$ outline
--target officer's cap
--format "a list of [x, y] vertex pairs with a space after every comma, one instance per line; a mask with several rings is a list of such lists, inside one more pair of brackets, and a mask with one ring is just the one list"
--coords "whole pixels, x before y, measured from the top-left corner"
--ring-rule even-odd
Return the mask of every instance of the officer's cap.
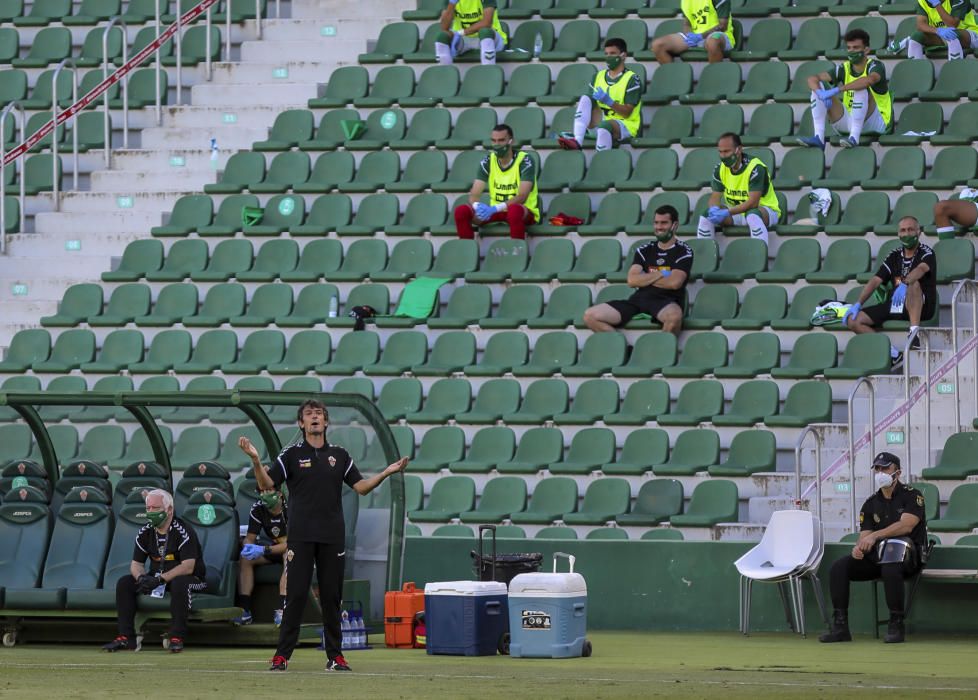
[[887, 452], [880, 452], [875, 457], [873, 461], [873, 466], [884, 466], [895, 465], [897, 469], [901, 469], [900, 459], [894, 454]]

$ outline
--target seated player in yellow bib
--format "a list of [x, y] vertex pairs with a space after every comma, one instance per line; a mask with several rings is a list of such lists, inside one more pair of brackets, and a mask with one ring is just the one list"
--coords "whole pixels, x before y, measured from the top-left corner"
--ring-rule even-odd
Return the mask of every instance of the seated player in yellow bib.
[[[845, 39], [848, 56], [848, 61], [837, 66], [833, 77], [826, 71], [808, 77], [808, 84], [811, 91], [811, 110], [815, 134], [811, 137], [802, 137], [797, 140], [803, 145], [824, 150], [826, 119], [830, 120], [836, 132], [849, 135], [840, 142], [843, 147], [857, 146], [863, 130], [877, 134], [884, 134], [889, 130], [893, 117], [893, 102], [883, 63], [869, 54], [870, 37], [863, 29], [854, 29], [846, 32]], [[822, 85], [831, 83], [832, 87], [826, 88]]]
[[958, 226], [966, 230], [978, 226], [978, 189], [965, 187], [962, 191], [946, 200], [937, 202], [934, 207], [934, 222], [939, 239], [947, 239], [954, 238]]
[[969, 0], [918, 0], [916, 15], [917, 30], [908, 37], [907, 48], [909, 58], [925, 58], [924, 47], [929, 46], [947, 45], [949, 60], [964, 59], [966, 50], [978, 46], [978, 18]]
[[721, 62], [725, 55], [735, 47], [735, 40], [730, 0], [682, 0], [681, 7], [684, 17], [684, 32], [664, 36], [652, 41], [651, 49], [660, 64], [671, 63], [674, 58], [690, 49], [702, 46], [706, 50], [709, 63]]
[[480, 51], [481, 63], [486, 66], [495, 64], [497, 55], [506, 45], [508, 38], [500, 23], [497, 11], [497, 0], [448, 0], [447, 5], [441, 16], [440, 24], [443, 31], [438, 34], [435, 44], [435, 52], [439, 64], [451, 64], [458, 55], [466, 51], [476, 49]]
[[769, 243], [769, 227], [776, 226], [781, 214], [779, 203], [766, 165], [759, 159], [744, 153], [740, 136], [729, 131], [718, 138], [717, 147], [720, 160], [714, 172], [711, 185], [712, 191], [706, 216], [700, 216], [697, 227], [697, 236], [701, 238], [714, 238], [716, 226], [737, 225], [747, 225], [751, 237]]
[[588, 130], [595, 129], [596, 150], [607, 150], [637, 135], [641, 127], [641, 96], [644, 89], [642, 82], [634, 72], [625, 68], [627, 57], [627, 46], [624, 40], [617, 38], [609, 38], [604, 45], [607, 69], [597, 72], [591, 93], [581, 96], [576, 110], [573, 128], [573, 136], [562, 135], [558, 139], [560, 147], [571, 150], [579, 150], [583, 144], [584, 137]]

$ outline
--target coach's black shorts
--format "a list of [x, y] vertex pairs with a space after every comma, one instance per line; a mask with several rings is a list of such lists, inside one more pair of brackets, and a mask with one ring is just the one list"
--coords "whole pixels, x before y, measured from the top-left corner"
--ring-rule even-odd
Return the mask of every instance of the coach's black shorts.
[[617, 311], [620, 315], [622, 319], [620, 325], [625, 325], [636, 315], [642, 313], [650, 315], [653, 320], [657, 321], [659, 313], [669, 305], [681, 305], [675, 300], [664, 297], [660, 297], [637, 302], [632, 299], [624, 300], [613, 300], [606, 303]]
[[[874, 327], [879, 327], [886, 321], [894, 320], [899, 321], [909, 321], [909, 315], [905, 304], [903, 311], [895, 314], [890, 312], [890, 301], [883, 302], [885, 303], [878, 304], [862, 309], [862, 312], [869, 316]], [[925, 294], [921, 318], [922, 322], [932, 319], [936, 311], [937, 300], [935, 295], [934, 299], [928, 298]]]

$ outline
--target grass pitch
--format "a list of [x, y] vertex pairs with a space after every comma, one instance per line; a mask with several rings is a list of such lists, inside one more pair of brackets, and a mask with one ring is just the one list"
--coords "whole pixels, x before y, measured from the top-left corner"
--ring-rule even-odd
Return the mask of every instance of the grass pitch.
[[0, 697], [21, 698], [194, 698], [335, 697], [343, 700], [370, 699], [476, 698], [480, 700], [536, 698], [764, 698], [978, 698], [978, 665], [975, 661], [976, 639], [911, 636], [907, 645], [891, 646], [864, 636], [849, 644], [821, 645], [811, 635], [807, 640], [791, 634], [756, 634], [746, 639], [735, 633], [589, 633], [595, 650], [592, 658], [563, 660], [430, 656], [419, 650], [389, 650], [382, 647], [347, 655], [353, 674], [325, 673], [325, 655], [307, 647], [296, 650], [287, 673], [271, 674], [266, 669], [272, 649], [193, 647], [176, 656], [148, 643], [140, 653], [104, 654], [96, 647], [31, 644], [0, 650]]

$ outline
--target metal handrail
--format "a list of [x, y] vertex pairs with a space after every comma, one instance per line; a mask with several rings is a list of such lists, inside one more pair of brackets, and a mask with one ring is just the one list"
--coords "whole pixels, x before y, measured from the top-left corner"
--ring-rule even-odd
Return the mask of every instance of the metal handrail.
[[[923, 342], [923, 347], [925, 367], [925, 390], [924, 394], [925, 404], [925, 422], [924, 426], [925, 448], [925, 461], [930, 461], [931, 437], [931, 394], [930, 387], [931, 379], [930, 344], [927, 332], [922, 332], [923, 329], [917, 328], [908, 335], [904, 348], [904, 374], [905, 398], [908, 402], [911, 396], [910, 383], [910, 365], [909, 358], [910, 346], [915, 338], [921, 338]], [[910, 481], [912, 476], [911, 419], [912, 407], [908, 406], [905, 417], [906, 428], [905, 432], [907, 463], [901, 470], [906, 483]]]
[[[128, 61], [127, 25], [120, 15], [111, 19], [104, 29], [102, 38], [103, 54], [103, 80], [107, 79], [109, 74], [108, 59], [108, 40], [110, 31], [115, 25], [119, 25], [122, 36], [122, 61], [124, 65]], [[103, 122], [105, 149], [105, 163], [107, 169], [111, 169], [111, 133], [109, 99], [109, 93], [107, 89], [103, 96]], [[123, 147], [128, 149], [128, 84], [129, 80], [128, 75], [121, 81], [120, 89], [122, 94], [123, 114]]]
[[[78, 70], [77, 66], [72, 58], [65, 58], [55, 68], [52, 75], [53, 88], [52, 93], [52, 120], [57, 125], [58, 109], [58, 77], [65, 66], [70, 66], [72, 70], [72, 104], [76, 104], [78, 100]], [[54, 211], [60, 211], [60, 179], [58, 171], [58, 149], [57, 126], [55, 127], [51, 134], [52, 140], [52, 155], [53, 187]], [[79, 166], [77, 116], [70, 118], [72, 129], [73, 166], [72, 181], [73, 189], [78, 190], [78, 178]], [[70, 122], [65, 122], [66, 129]]]
[[182, 105], [182, 36], [184, 27], [182, 13], [182, 8], [180, 5], [180, 0], [177, 0], [177, 15], [176, 22], [177, 28], [175, 34], [176, 70], [176, 105]]
[[213, 6], [209, 6], [206, 11], [205, 30], [205, 72], [206, 80], [210, 81], [212, 78], [211, 41], [211, 24], [212, 16], [211, 11]]
[[[10, 113], [14, 112], [14, 134], [19, 127], [21, 143], [25, 139], [26, 117], [24, 108], [16, 101], [11, 101], [0, 112], [0, 254], [4, 254], [6, 249], [6, 233], [5, 224], [6, 220], [5, 201], [6, 196], [5, 183], [5, 147], [2, 137], [4, 123]], [[23, 233], [25, 226], [25, 179], [24, 171], [25, 155], [21, 154], [18, 159], [19, 167], [19, 232]]]
[[854, 403], [855, 396], [861, 386], [866, 385], [869, 389], [869, 418], [870, 454], [875, 456], [875, 386], [871, 378], [866, 376], [858, 378], [851, 390], [847, 401], [848, 407], [849, 470], [850, 476], [850, 502], [853, 531], [858, 530], [856, 503], [856, 455], [855, 446]]
[[[154, 88], [155, 94], [155, 105], [156, 125], [161, 127], [162, 123], [161, 90], [160, 92], [161, 64], [161, 51], [157, 50], [154, 54], [155, 74], [155, 84]], [[156, 39], [159, 40], [161, 21], [160, 4], [161, 0], [155, 0], [155, 15], [154, 22]]]
[[816, 464], [816, 476], [815, 480], [817, 508], [817, 513], [820, 523], [823, 519], [822, 515], [821, 454], [823, 441], [821, 434], [809, 425], [803, 430], [796, 443], [795, 450], [795, 500], [797, 505], [801, 505], [801, 451], [806, 437], [810, 434], [815, 436], [816, 444], [815, 458]]
[[[951, 301], [952, 327], [952, 348], [955, 355], [958, 351], [958, 338], [959, 330], [957, 310], [960, 295], [967, 289], [971, 291], [972, 309], [972, 324], [971, 328], [972, 336], [978, 335], [978, 281], [967, 279], [962, 279], [954, 290]], [[974, 405], [974, 413], [978, 416], [978, 349], [974, 352], [975, 362], [975, 373], [973, 379]], [[955, 408], [955, 423], [958, 431], [962, 429], [961, 420], [960, 395], [959, 391], [956, 395]], [[959, 363], [955, 363], [954, 369], [955, 387], [960, 387], [960, 380]]]

